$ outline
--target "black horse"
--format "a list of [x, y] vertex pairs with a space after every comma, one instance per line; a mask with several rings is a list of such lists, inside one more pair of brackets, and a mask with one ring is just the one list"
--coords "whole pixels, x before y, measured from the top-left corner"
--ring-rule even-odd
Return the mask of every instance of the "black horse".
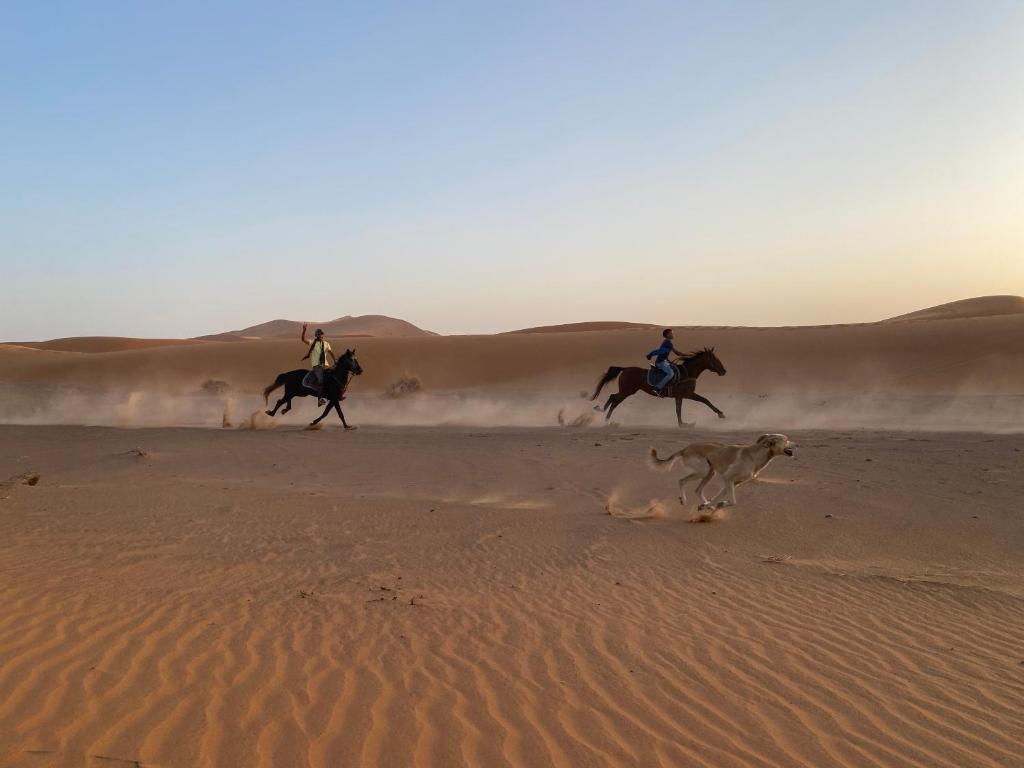
[[[324, 412], [309, 425], [315, 425], [325, 418], [334, 407], [346, 430], [351, 428], [346, 421], [340, 405], [351, 376], [361, 375], [363, 371], [355, 356], [355, 349], [346, 351], [336, 362], [335, 367], [324, 370], [323, 396], [328, 402]], [[279, 374], [274, 382], [264, 390], [265, 402], [268, 402], [269, 393], [284, 385], [284, 394], [272, 409], [265, 412], [270, 416], [275, 416], [278, 410], [284, 405], [282, 413], [286, 413], [293, 407], [291, 402], [294, 397], [301, 397], [316, 395], [316, 390], [306, 387], [303, 383], [304, 378], [311, 372], [307, 369], [299, 369]]]

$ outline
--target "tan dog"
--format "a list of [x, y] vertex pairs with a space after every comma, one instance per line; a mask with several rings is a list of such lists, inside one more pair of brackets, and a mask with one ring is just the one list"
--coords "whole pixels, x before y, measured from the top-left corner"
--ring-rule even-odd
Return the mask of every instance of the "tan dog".
[[[655, 449], [651, 448], [649, 458], [650, 468], [662, 471], [668, 471], [677, 460], [683, 464], [684, 474], [679, 480], [680, 504], [685, 504], [685, 483], [696, 478], [701, 478], [696, 490], [701, 499], [700, 510], [731, 506], [736, 503], [735, 486], [755, 478], [776, 456], [783, 455], [792, 456], [795, 445], [783, 434], [763, 434], [751, 445], [726, 445], [718, 443], [694, 443], [663, 459], [659, 458]], [[715, 498], [710, 501], [704, 496], [704, 488], [717, 473], [723, 477], [724, 487]]]

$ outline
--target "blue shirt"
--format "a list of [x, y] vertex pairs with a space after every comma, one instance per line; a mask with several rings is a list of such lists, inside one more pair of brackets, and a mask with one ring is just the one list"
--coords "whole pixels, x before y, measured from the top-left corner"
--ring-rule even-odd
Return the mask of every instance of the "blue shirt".
[[654, 356], [657, 356], [654, 364], [659, 364], [667, 359], [673, 348], [673, 344], [672, 340], [665, 338], [661, 345], [656, 349], [650, 352], [645, 356], [649, 359]]

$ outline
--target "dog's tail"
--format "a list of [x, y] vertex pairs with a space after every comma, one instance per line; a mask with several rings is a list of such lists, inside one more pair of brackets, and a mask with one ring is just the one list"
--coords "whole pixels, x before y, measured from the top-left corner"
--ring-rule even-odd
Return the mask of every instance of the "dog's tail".
[[264, 390], [265, 404], [268, 404], [269, 394], [276, 389], [284, 384], [287, 374], [283, 373], [277, 376], [275, 381]]
[[618, 376], [624, 369], [623, 367], [615, 366], [609, 367], [597, 386], [594, 393], [591, 398], [591, 401], [596, 400], [604, 386]]
[[677, 458], [681, 456], [686, 449], [681, 449], [663, 459], [659, 458], [656, 449], [651, 447], [648, 456], [648, 464], [649, 468], [655, 471], [669, 471]]

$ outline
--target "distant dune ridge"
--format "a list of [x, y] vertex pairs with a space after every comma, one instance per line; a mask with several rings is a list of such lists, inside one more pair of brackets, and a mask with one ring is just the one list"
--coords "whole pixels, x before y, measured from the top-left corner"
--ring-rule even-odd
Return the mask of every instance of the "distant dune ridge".
[[[0, 343], [0, 347], [11, 349], [16, 346], [41, 350], [92, 353], [116, 352], [206, 342], [229, 342], [297, 338], [301, 331], [302, 321], [282, 319], [277, 319], [237, 330], [203, 335], [186, 339], [149, 339], [143, 338], [91, 336], [57, 338], [45, 341], [12, 341]], [[1024, 314], [1024, 297], [1009, 295], [997, 295], [964, 299], [908, 313], [880, 321], [884, 323], [921, 320], [977, 318]], [[411, 338], [434, 337], [440, 335], [423, 329], [405, 320], [382, 315], [345, 316], [328, 321], [309, 321], [309, 329], [322, 328], [329, 337], [372, 337]], [[586, 321], [581, 322], [532, 327], [504, 332], [498, 336], [651, 330], [664, 328], [666, 324], [620, 321]], [[723, 329], [743, 329], [743, 326], [716, 326]], [[679, 329], [697, 327], [676, 325]]]
[[611, 321], [594, 321], [534, 327], [505, 332], [506, 335], [540, 333], [558, 333], [625, 330], [661, 328], [655, 324], [646, 323]]
[[[418, 327], [407, 321], [382, 315], [371, 315], [355, 316], [347, 315], [330, 321], [309, 321], [309, 329], [322, 328], [328, 336], [410, 337], [432, 336], [436, 334]], [[301, 331], [302, 321], [277, 319], [238, 330], [196, 337], [200, 340], [223, 341], [238, 341], [250, 339], [267, 339], [291, 337], [298, 337]]]
[[951, 302], [890, 318], [883, 322], [915, 320], [988, 317], [1001, 315], [1024, 314], [1024, 297], [1009, 295], [998, 295], [972, 298]]
[[125, 351], [167, 346], [174, 346], [196, 344], [197, 340], [187, 339], [144, 339], [124, 337], [101, 337], [87, 336], [83, 337], [70, 337], [34, 342], [18, 342], [7, 346], [18, 346], [26, 348], [63, 352], [100, 353]]

